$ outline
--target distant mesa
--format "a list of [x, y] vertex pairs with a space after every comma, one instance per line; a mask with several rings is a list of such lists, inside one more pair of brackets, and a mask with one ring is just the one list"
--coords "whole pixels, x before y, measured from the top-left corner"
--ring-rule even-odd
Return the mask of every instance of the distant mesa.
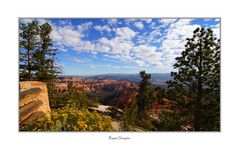
[[[128, 80], [138, 84], [141, 80], [141, 78], [139, 74], [102, 74], [100, 75], [85, 76], [79, 75], [61, 75], [57, 77], [60, 78], [82, 78], [98, 80]], [[167, 87], [166, 81], [170, 80], [171, 78], [171, 77], [170, 73], [151, 73], [151, 81], [153, 85], [161, 85], [163, 87]]]

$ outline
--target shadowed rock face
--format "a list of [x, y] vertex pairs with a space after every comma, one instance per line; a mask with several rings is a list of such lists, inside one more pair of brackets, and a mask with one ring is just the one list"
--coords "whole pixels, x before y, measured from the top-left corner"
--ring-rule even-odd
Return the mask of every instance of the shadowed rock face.
[[21, 124], [25, 123], [32, 119], [45, 115], [49, 116], [50, 112], [49, 102], [48, 97], [47, 87], [45, 83], [36, 81], [22, 81], [24, 82], [20, 82], [20, 90], [19, 109], [20, 117], [19, 119]]

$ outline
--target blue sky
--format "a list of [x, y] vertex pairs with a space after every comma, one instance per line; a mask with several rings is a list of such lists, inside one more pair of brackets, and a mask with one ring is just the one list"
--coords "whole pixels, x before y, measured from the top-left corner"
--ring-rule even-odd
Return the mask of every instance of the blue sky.
[[[220, 34], [220, 19], [179, 19], [145, 18], [147, 19], [139, 18], [120, 18], [116, 19], [106, 18], [108, 19], [100, 18], [96, 19], [92, 18], [76, 19], [59, 19], [38, 19], [39, 23], [49, 22], [52, 26], [53, 30], [51, 35], [55, 46], [58, 50], [57, 53], [58, 63], [62, 68], [63, 74], [72, 75], [91, 75], [111, 73], [140, 73], [138, 72], [144, 70], [150, 73], [164, 73], [172, 71], [172, 66], [175, 62], [175, 58], [179, 55], [184, 48], [185, 40], [187, 37], [191, 37], [193, 30], [200, 26], [204, 26], [208, 28], [212, 28], [215, 35], [219, 38]], [[33, 19], [19, 19], [23, 22], [26, 22]]]

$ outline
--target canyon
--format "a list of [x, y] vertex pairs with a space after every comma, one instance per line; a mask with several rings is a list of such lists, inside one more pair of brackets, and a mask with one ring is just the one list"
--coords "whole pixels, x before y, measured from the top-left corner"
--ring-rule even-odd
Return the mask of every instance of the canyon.
[[115, 80], [103, 79], [105, 80], [95, 79], [82, 78], [74, 77], [65, 77], [63, 78], [59, 78], [56, 83], [55, 85], [58, 91], [63, 92], [64, 92], [67, 90], [69, 81], [70, 82], [72, 82], [77, 91], [88, 92], [95, 92], [100, 89], [106, 89], [117, 91], [127, 89], [133, 90], [137, 90], [138, 87], [137, 84], [127, 80]]

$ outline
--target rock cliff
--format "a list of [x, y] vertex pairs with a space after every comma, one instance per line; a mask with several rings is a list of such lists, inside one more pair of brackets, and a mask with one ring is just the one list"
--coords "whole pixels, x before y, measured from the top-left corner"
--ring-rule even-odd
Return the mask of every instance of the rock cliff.
[[50, 109], [48, 97], [47, 87], [45, 83], [36, 81], [22, 81], [24, 82], [20, 82], [20, 88], [19, 86], [20, 91], [19, 108], [19, 116], [20, 124], [26, 123], [27, 122], [32, 119], [45, 115], [49, 116], [50, 114]]

